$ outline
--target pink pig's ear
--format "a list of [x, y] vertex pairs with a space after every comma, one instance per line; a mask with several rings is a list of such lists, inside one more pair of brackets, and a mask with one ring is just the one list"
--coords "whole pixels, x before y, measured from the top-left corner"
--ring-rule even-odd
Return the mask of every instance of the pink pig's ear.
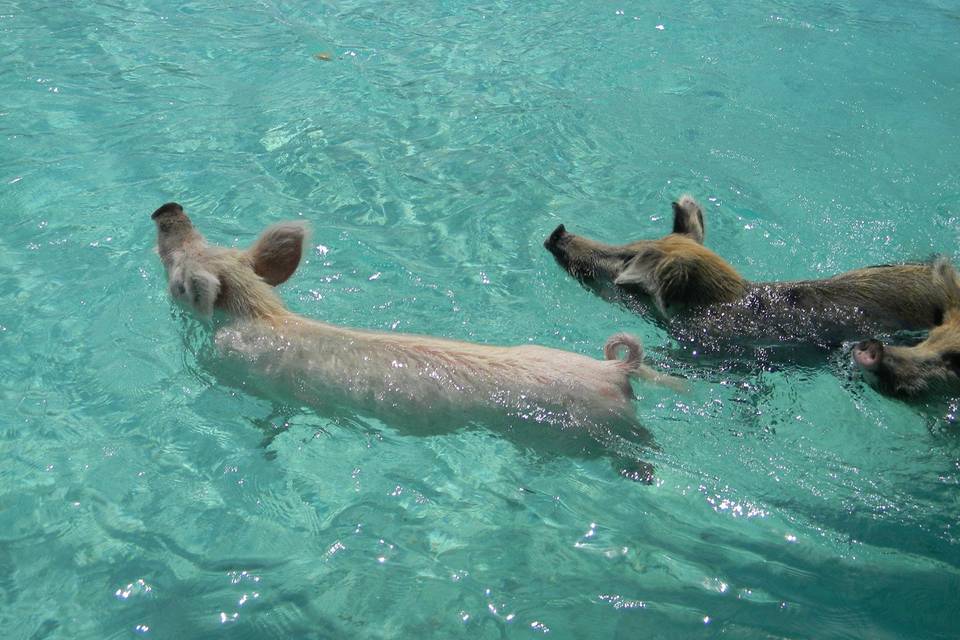
[[299, 264], [308, 236], [308, 227], [305, 223], [296, 221], [276, 224], [265, 230], [253, 246], [247, 250], [255, 273], [271, 286], [277, 286], [291, 277]]

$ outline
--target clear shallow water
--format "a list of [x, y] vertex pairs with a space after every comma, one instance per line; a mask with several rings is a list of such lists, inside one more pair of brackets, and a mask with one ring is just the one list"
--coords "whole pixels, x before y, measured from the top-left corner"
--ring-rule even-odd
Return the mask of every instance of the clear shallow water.
[[[236, 3], [0, 3], [0, 494], [0, 625], [14, 638], [233, 637], [713, 637], [955, 637], [960, 629], [960, 553], [957, 536], [960, 433], [941, 419], [947, 403], [911, 407], [879, 396], [853, 377], [845, 353], [803, 365], [723, 369], [670, 360], [668, 336], [647, 321], [597, 299], [565, 276], [540, 245], [556, 224], [609, 241], [664, 233], [669, 200], [687, 190], [708, 204], [708, 242], [753, 279], [818, 276], [866, 264], [957, 254], [960, 12], [950, 3], [775, 3], [759, 9], [671, 3]], [[315, 225], [314, 250], [282, 295], [303, 314], [349, 325], [500, 343], [538, 342], [598, 356], [605, 337], [623, 328], [643, 337], [653, 360], [679, 367], [694, 381], [685, 397], [639, 386], [638, 417], [656, 436], [657, 486], [639, 486], [615, 476], [607, 461], [539, 455], [484, 429], [415, 438], [392, 426], [273, 403], [221, 386], [195, 359], [204, 328], [170, 309], [148, 213], [171, 198], [184, 203], [213, 241], [245, 244], [267, 223], [301, 215]]]

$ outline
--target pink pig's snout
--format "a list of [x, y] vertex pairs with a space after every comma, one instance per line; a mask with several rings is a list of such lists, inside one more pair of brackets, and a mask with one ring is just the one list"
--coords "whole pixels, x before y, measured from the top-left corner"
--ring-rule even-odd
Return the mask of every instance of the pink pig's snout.
[[862, 341], [853, 347], [853, 356], [854, 360], [863, 370], [872, 371], [878, 367], [883, 358], [884, 352], [883, 344], [880, 341], [873, 339]]

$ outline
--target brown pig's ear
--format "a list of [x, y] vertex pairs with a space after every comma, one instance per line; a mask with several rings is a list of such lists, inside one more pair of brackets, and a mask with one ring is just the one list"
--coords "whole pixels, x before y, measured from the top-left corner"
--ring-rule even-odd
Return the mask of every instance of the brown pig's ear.
[[256, 242], [248, 251], [255, 273], [271, 286], [277, 286], [291, 277], [299, 264], [308, 236], [308, 226], [301, 222], [283, 222], [270, 227], [264, 231]]
[[952, 299], [953, 305], [960, 305], [960, 283], [958, 283], [958, 274], [948, 258], [941, 255], [933, 261], [933, 271], [942, 281]]
[[633, 287], [652, 297], [655, 304], [661, 313], [667, 315], [669, 302], [664, 299], [660, 279], [660, 266], [664, 260], [664, 253], [657, 249], [650, 248], [639, 252], [625, 267], [623, 271], [614, 279], [614, 284], [621, 286]]
[[632, 286], [641, 288], [647, 293], [652, 293], [657, 287], [656, 271], [658, 267], [665, 258], [664, 254], [661, 250], [653, 248], [640, 250], [625, 266], [623, 270], [614, 280], [614, 284], [621, 286]]
[[702, 211], [698, 203], [690, 196], [684, 195], [677, 201], [672, 203], [674, 218], [673, 233], [686, 235], [699, 244], [703, 244], [705, 233], [703, 217]]

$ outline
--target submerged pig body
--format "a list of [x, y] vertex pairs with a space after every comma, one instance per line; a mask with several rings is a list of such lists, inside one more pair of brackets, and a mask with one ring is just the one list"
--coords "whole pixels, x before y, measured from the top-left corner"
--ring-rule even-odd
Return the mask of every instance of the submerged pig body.
[[926, 264], [883, 265], [855, 270], [825, 279], [778, 282], [752, 282], [745, 279], [722, 258], [703, 245], [704, 233], [702, 211], [693, 199], [686, 196], [674, 205], [674, 232], [658, 240], [643, 240], [623, 245], [608, 245], [568, 233], [561, 224], [544, 244], [568, 272], [593, 288], [611, 290], [631, 306], [650, 300], [675, 337], [709, 347], [741, 342], [755, 345], [808, 344], [826, 346], [871, 334], [931, 328], [941, 322], [946, 310], [959, 303], [953, 285], [956, 275], [948, 262], [942, 260]]
[[[454, 425], [496, 414], [565, 427], [602, 425], [610, 421], [633, 421], [631, 378], [639, 376], [671, 384], [669, 377], [658, 374], [642, 363], [642, 346], [632, 337], [622, 334], [611, 337], [605, 348], [605, 361], [573, 353], [531, 345], [511, 347], [488, 346], [416, 335], [357, 330], [311, 320], [288, 311], [272, 288], [288, 279], [299, 263], [306, 232], [304, 225], [285, 223], [269, 228], [248, 251], [209, 246], [179, 206], [171, 202], [152, 215], [158, 226], [158, 249], [167, 271], [171, 295], [202, 315], [211, 315], [215, 309], [223, 311], [228, 321], [215, 332], [216, 351], [232, 365], [227, 369], [246, 371], [242, 385], [254, 388], [278, 388], [300, 401], [320, 408], [346, 406], [377, 417], [429, 425], [452, 418]], [[623, 360], [616, 356], [621, 348], [628, 353]]]
[[633, 414], [630, 377], [635, 374], [633, 360], [598, 360], [577, 354], [531, 345], [511, 347], [487, 346], [409, 334], [396, 334], [348, 329], [291, 316], [270, 324], [254, 320], [234, 323], [218, 330], [214, 339], [220, 353], [252, 370], [254, 379], [279, 384], [300, 401], [314, 405], [348, 406], [382, 419], [399, 420], [422, 431], [447, 420], [484, 419], [490, 415], [504, 415], [565, 427], [629, 420]]
[[826, 279], [767, 283], [748, 283], [743, 296], [736, 301], [688, 307], [668, 319], [668, 324], [679, 338], [717, 343], [728, 342], [745, 342], [759, 345], [806, 344], [828, 347], [849, 340], [869, 335], [928, 329], [942, 321], [945, 312], [954, 302], [943, 284], [944, 279], [953, 277], [952, 268], [945, 263], [876, 266], [857, 270]]

